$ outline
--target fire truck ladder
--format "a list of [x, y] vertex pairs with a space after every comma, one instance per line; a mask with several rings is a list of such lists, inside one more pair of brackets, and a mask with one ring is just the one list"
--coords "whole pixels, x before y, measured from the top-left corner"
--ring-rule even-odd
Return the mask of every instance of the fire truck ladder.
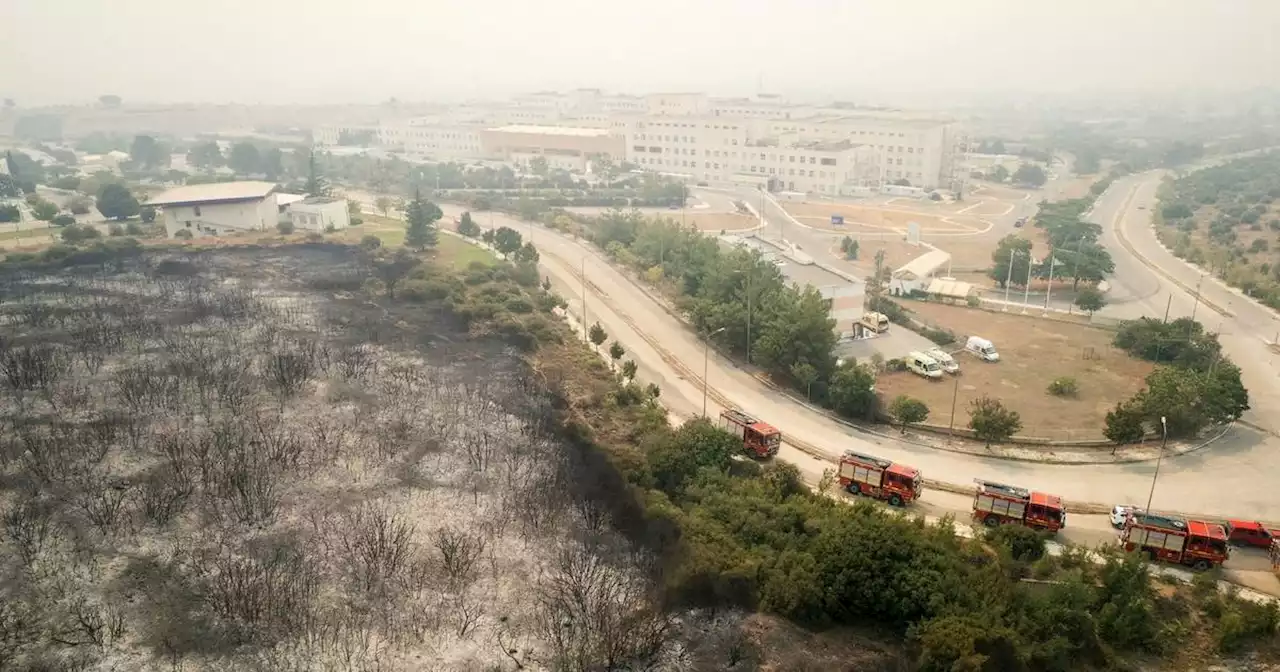
[[722, 416], [746, 426], [755, 424], [760, 421], [753, 416], [735, 409], [726, 409], [722, 412]]
[[854, 451], [844, 451], [844, 457], [876, 465], [880, 469], [887, 469], [892, 463], [888, 460], [858, 453]]
[[974, 478], [974, 482], [978, 485], [981, 492], [1001, 495], [1007, 497], [1017, 499], [1029, 499], [1030, 495], [1029, 491], [1023, 488]]

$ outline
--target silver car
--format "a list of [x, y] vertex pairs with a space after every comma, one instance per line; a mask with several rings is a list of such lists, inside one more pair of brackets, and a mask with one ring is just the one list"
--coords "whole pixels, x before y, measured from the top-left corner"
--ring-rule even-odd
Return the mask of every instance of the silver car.
[[1113, 527], [1117, 529], [1123, 528], [1130, 514], [1134, 511], [1134, 507], [1122, 505], [1115, 505], [1110, 514], [1110, 522]]

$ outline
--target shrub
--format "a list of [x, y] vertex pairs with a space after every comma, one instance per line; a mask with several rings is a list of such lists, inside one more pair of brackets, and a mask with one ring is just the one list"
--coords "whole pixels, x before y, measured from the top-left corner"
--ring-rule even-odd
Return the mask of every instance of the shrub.
[[323, 234], [315, 232], [311, 232], [306, 235], [305, 240], [312, 243], [324, 241]]
[[954, 333], [945, 329], [926, 328], [921, 331], [921, 334], [938, 345], [944, 346], [952, 344], [956, 342], [956, 337]]
[[191, 231], [187, 229], [180, 229], [174, 234], [174, 238], [179, 239], [186, 240], [190, 240], [194, 237]]
[[382, 245], [381, 239], [376, 236], [368, 234], [361, 238], [359, 245], [360, 248], [366, 251], [371, 251], [379, 249]]
[[155, 221], [158, 212], [154, 206], [143, 206], [140, 211], [140, 216], [143, 222], [147, 223], [151, 223]]
[[1075, 397], [1078, 393], [1078, 383], [1075, 378], [1068, 376], [1063, 376], [1054, 379], [1048, 386], [1048, 391], [1050, 395], [1061, 397]]
[[64, 227], [61, 233], [62, 240], [68, 243], [74, 244], [82, 241], [100, 238], [101, 234], [97, 229], [89, 226], [72, 225]]
[[284, 235], [288, 235], [293, 233], [295, 229], [294, 224], [288, 220], [278, 222], [276, 227], [279, 232]]
[[52, 219], [51, 223], [55, 226], [65, 227], [68, 226], [73, 225], [77, 222], [74, 217], [68, 214], [59, 214]]
[[111, 223], [108, 227], [108, 235], [112, 237], [119, 237], [125, 235], [125, 230], [122, 226], [117, 223]]
[[146, 233], [142, 226], [135, 222], [128, 222], [125, 227], [125, 232], [131, 236], [142, 236]]
[[1003, 525], [986, 531], [986, 538], [988, 542], [1008, 550], [1013, 559], [1026, 562], [1034, 562], [1044, 557], [1046, 549], [1046, 539], [1044, 534], [1033, 529], [1020, 525]]
[[21, 211], [17, 206], [11, 205], [0, 205], [0, 222], [15, 222], [20, 220], [21, 216]]

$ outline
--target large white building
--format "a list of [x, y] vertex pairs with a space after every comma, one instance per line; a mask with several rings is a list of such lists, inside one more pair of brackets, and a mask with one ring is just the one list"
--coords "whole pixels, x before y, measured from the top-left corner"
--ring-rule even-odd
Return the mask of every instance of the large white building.
[[713, 98], [701, 93], [658, 93], [642, 97], [608, 95], [592, 88], [566, 92], [542, 92], [521, 96], [507, 102], [462, 104], [435, 117], [388, 121], [374, 127], [325, 127], [316, 130], [317, 142], [334, 146], [343, 138], [376, 136], [378, 145], [418, 160], [459, 161], [509, 158], [484, 140], [489, 130], [510, 125], [603, 129], [623, 143], [622, 159], [644, 170], [680, 175], [694, 181], [713, 183], [767, 183], [776, 189], [837, 195], [903, 182], [925, 189], [958, 189], [962, 174], [958, 166], [965, 137], [954, 123], [945, 119], [904, 112], [795, 104], [777, 96], [763, 95], [747, 98]]
[[186, 230], [194, 237], [266, 230], [275, 227], [279, 215], [274, 194], [276, 187], [275, 183], [256, 181], [240, 181], [183, 186], [166, 191], [148, 200], [147, 204], [160, 208], [168, 237], [174, 237], [179, 231]]

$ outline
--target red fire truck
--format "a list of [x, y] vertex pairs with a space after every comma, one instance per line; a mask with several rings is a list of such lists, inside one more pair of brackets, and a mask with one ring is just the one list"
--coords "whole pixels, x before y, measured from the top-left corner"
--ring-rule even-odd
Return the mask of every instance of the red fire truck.
[[973, 515], [985, 525], [992, 528], [1011, 523], [1022, 524], [1032, 528], [1055, 532], [1066, 526], [1065, 504], [1059, 496], [1029, 491], [1019, 487], [975, 479], [978, 486], [973, 505]]
[[774, 427], [757, 419], [753, 416], [734, 409], [723, 410], [720, 416], [720, 427], [726, 431], [740, 438], [747, 453], [757, 458], [764, 459], [772, 457], [778, 452], [781, 440], [781, 433]]
[[1172, 563], [1186, 565], [1198, 570], [1205, 570], [1220, 565], [1228, 559], [1229, 555], [1226, 530], [1221, 524], [1136, 512], [1131, 513], [1120, 536], [1120, 542], [1126, 551], [1142, 551], [1152, 561], [1159, 560]]
[[887, 460], [850, 451], [846, 451], [841, 457], [838, 472], [838, 478], [841, 485], [854, 495], [864, 495], [888, 502], [894, 506], [901, 506], [909, 503], [920, 497], [922, 493], [920, 472], [915, 468], [894, 463]]

